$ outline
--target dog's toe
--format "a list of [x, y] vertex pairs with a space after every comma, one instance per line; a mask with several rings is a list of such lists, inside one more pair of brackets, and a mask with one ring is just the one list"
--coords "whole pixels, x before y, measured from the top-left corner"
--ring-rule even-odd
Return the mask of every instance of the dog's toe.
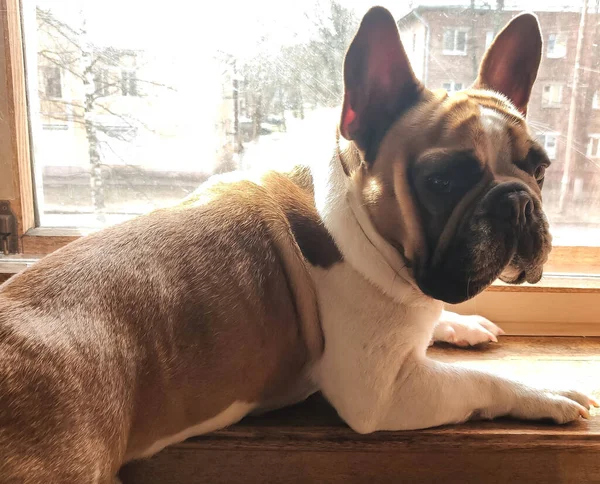
[[461, 347], [473, 346], [498, 341], [497, 336], [505, 333], [502, 329], [490, 321], [480, 316], [464, 316], [452, 314], [450, 318], [440, 320], [434, 329], [433, 340], [436, 342], [446, 342]]

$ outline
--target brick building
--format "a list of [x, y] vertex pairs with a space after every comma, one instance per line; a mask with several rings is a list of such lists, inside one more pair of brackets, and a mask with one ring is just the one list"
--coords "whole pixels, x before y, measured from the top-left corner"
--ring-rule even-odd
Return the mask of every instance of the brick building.
[[[600, 28], [598, 11], [590, 10], [583, 20], [580, 11], [537, 11], [544, 37], [544, 49], [542, 63], [529, 106], [528, 118], [540, 141], [554, 162], [547, 174], [544, 191], [548, 212], [554, 222], [600, 223], [600, 99], [598, 93], [600, 89]], [[467, 87], [474, 81], [481, 58], [497, 32], [519, 11], [463, 6], [441, 7], [422, 6], [414, 9], [398, 21], [402, 39], [416, 74], [430, 88], [443, 88], [449, 91], [457, 91]], [[580, 66], [575, 91], [573, 84], [579, 32], [582, 36]], [[563, 210], [559, 211], [561, 183], [566, 170], [569, 177]], [[572, 114], [573, 136], [568, 138], [569, 115]]]

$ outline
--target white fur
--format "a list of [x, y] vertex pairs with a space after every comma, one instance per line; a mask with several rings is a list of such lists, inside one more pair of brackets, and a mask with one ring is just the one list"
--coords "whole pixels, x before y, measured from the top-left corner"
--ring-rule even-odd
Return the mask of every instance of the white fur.
[[[311, 274], [315, 283], [325, 341], [325, 352], [314, 369], [314, 377], [321, 390], [345, 421], [357, 431], [362, 433], [383, 430], [416, 429], [464, 421], [474, 414], [487, 418], [508, 414], [521, 418], [535, 419], [547, 417], [563, 423], [588, 414], [590, 398], [576, 392], [554, 392], [532, 389], [519, 383], [469, 369], [457, 367], [427, 359], [426, 352], [436, 324], [442, 313], [442, 303], [427, 297], [419, 291], [403, 264], [400, 256], [378, 235], [355, 195], [338, 159], [333, 157], [329, 166], [313, 172], [317, 209], [343, 255], [344, 261], [327, 269], [311, 268]], [[445, 313], [445, 323], [461, 329], [461, 319], [452, 320], [451, 313]]]
[[244, 402], [235, 402], [226, 409], [214, 417], [189, 428], [183, 430], [173, 435], [163, 437], [153, 444], [138, 456], [138, 458], [148, 457], [158, 452], [168, 446], [175, 443], [181, 442], [191, 437], [207, 433], [233, 424], [239, 421], [256, 407], [256, 405]]

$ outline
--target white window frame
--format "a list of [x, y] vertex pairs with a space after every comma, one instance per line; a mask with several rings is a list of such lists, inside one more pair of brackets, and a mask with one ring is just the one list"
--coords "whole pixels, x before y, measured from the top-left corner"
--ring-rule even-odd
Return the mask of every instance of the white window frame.
[[[463, 27], [449, 27], [443, 29], [442, 39], [442, 43], [443, 55], [451, 55], [466, 56], [468, 50], [469, 32], [469, 28]], [[456, 50], [457, 38], [458, 32], [465, 33], [465, 45], [464, 50]], [[451, 50], [445, 48], [445, 38], [448, 31], [452, 31], [454, 36], [453, 43], [454, 48]]]
[[[542, 87], [542, 108], [547, 108], [554, 109], [561, 108], [562, 106], [564, 90], [564, 85], [561, 83], [545, 83]], [[546, 88], [550, 88], [552, 93], [552, 89], [558, 88], [558, 102], [545, 102], [544, 97]], [[555, 96], [551, 95], [551, 99]]]

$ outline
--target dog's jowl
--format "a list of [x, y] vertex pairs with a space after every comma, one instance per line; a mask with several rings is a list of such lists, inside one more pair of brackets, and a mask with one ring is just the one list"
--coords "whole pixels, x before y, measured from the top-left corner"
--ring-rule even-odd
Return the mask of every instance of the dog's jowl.
[[525, 419], [550, 418], [561, 424], [587, 415], [593, 400], [575, 391], [546, 392], [491, 375], [430, 360], [425, 354], [431, 339], [471, 345], [494, 340], [501, 330], [483, 318], [466, 318], [442, 311], [443, 302], [456, 303], [474, 297], [498, 278], [510, 283], [538, 282], [552, 243], [542, 205], [541, 190], [549, 160], [529, 130], [524, 116], [543, 50], [537, 18], [527, 13], [513, 18], [488, 49], [473, 87], [454, 94], [426, 89], [413, 73], [392, 16], [382, 7], [368, 11], [347, 53], [344, 68], [345, 92], [337, 134], [332, 128], [332, 155], [316, 152], [309, 165], [285, 173], [269, 172], [249, 178], [241, 174], [212, 179], [177, 208], [160, 210], [81, 239], [52, 254], [0, 287], [0, 480], [34, 482], [110, 482], [125, 462], [150, 455], [175, 442], [231, 424], [250, 412], [285, 406], [320, 390], [349, 425], [358, 432], [413, 429], [466, 421], [473, 415], [488, 418], [504, 415]]

